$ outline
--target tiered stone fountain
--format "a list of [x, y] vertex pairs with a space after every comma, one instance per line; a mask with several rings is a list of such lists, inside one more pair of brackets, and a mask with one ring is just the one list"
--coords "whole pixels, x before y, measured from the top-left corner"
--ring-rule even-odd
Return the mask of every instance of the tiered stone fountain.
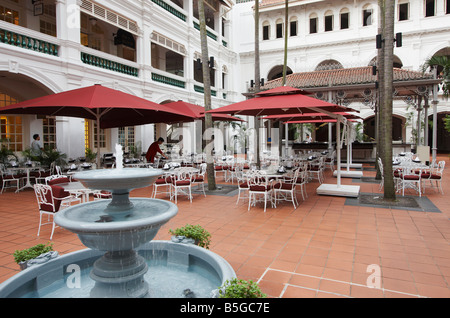
[[[178, 213], [178, 207], [170, 201], [145, 198], [129, 198], [131, 189], [146, 187], [163, 173], [160, 169], [124, 168], [120, 165], [122, 152], [120, 146], [116, 152], [118, 168], [87, 171], [76, 174], [75, 178], [91, 189], [112, 191], [112, 200], [100, 200], [72, 206], [57, 213], [54, 221], [60, 226], [77, 234], [82, 243], [90, 249], [59, 257], [44, 264], [31, 267], [0, 285], [0, 297], [172, 297], [194, 296], [207, 297], [204, 291], [198, 292], [188, 284], [205, 281], [210, 293], [221, 285], [227, 280], [236, 277], [233, 269], [223, 258], [205, 249], [189, 244], [179, 244], [166, 241], [152, 241], [161, 227]], [[70, 273], [65, 273], [72, 263], [83, 269], [78, 289], [69, 286]], [[168, 292], [163, 291], [165, 287], [169, 288]]]

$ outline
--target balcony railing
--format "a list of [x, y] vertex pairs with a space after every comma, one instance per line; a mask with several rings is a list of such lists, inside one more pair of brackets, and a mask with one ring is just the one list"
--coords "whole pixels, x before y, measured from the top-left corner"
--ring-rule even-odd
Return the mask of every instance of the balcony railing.
[[152, 72], [152, 80], [165, 84], [166, 84], [182, 88], [185, 88], [186, 83], [185, 82], [180, 80], [174, 79], [170, 77], [155, 73]]
[[[211, 38], [216, 41], [217, 41], [217, 35], [216, 35], [212, 32], [208, 30], [207, 31], [207, 36]], [[196, 22], [194, 20], [193, 24], [195, 29], [200, 30], [200, 25]]]
[[121, 73], [136, 77], [138, 77], [139, 73], [137, 68], [123, 64], [93, 55], [87, 53], [81, 52], [81, 61], [86, 64], [102, 68]]
[[162, 0], [152, 0], [152, 2], [153, 2], [159, 6], [175, 16], [184, 21], [186, 21], [186, 15], [182, 13]]
[[[198, 85], [194, 85], [194, 91], [196, 91], [196, 92], [204, 94], [204, 87]], [[214, 97], [217, 95], [217, 91], [213, 90], [211, 90], [211, 96], [215, 96]]]
[[15, 32], [4, 29], [0, 29], [0, 42], [3, 43], [22, 48], [38, 52], [55, 56], [58, 56], [59, 46], [55, 44], [42, 40]]

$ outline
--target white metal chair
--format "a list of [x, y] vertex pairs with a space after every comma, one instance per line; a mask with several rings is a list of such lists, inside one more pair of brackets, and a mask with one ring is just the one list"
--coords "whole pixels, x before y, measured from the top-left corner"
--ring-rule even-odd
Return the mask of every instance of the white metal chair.
[[[52, 229], [50, 237], [50, 241], [52, 239], [53, 235], [56, 225], [54, 222], [54, 214], [62, 209], [70, 206], [74, 197], [68, 193], [61, 187], [57, 186], [53, 186], [42, 184], [36, 183], [34, 187], [35, 192], [39, 208], [40, 218], [38, 231], [37, 236], [41, 235], [40, 234], [41, 225], [52, 224]], [[47, 223], [42, 223], [42, 219], [44, 215], [47, 215]]]
[[92, 192], [94, 199], [94, 201], [96, 201], [104, 199], [112, 199], [112, 193], [110, 191], [102, 190], [96, 190], [92, 191]]
[[303, 201], [305, 200], [305, 196], [307, 199], [308, 197], [306, 189], [306, 185], [308, 181], [308, 175], [307, 166], [306, 164], [302, 170], [302, 168], [298, 169], [299, 173], [298, 177], [297, 178], [296, 183], [301, 193]]
[[[248, 198], [249, 185], [248, 184], [248, 179], [244, 174], [243, 169], [244, 171], [243, 166], [240, 166], [235, 172], [236, 177], [238, 185], [238, 197], [236, 202], [236, 206], [238, 204], [240, 199], [243, 198]], [[241, 196], [242, 191], [243, 192], [248, 194], [245, 196]]]
[[171, 199], [175, 198], [175, 203], [177, 203], [177, 201], [178, 193], [182, 193], [188, 195], [190, 201], [192, 204], [192, 182], [193, 176], [190, 172], [186, 170], [186, 171], [182, 170], [172, 177], [171, 182], [171, 187], [172, 191], [171, 195]]
[[322, 183], [324, 179], [323, 175], [324, 163], [324, 159], [325, 158], [321, 157], [318, 159], [318, 163], [316, 164], [311, 165], [310, 169], [309, 170], [309, 176], [312, 178], [317, 178], [320, 184]]
[[168, 194], [170, 197], [171, 190], [171, 186], [172, 176], [168, 175], [164, 175], [155, 180], [155, 181], [153, 184], [153, 186], [152, 197], [155, 198], [158, 192], [158, 189], [162, 187], [165, 188], [165, 191], [159, 193]]
[[257, 201], [257, 196], [262, 196], [264, 203], [264, 212], [266, 212], [267, 202], [269, 200], [273, 208], [274, 205], [273, 198], [273, 187], [272, 183], [268, 180], [267, 176], [259, 171], [254, 171], [251, 176], [250, 175], [248, 179], [249, 193], [249, 203], [248, 210], [250, 210], [250, 206], [255, 205]]
[[3, 193], [4, 189], [8, 187], [12, 187], [12, 184], [15, 183], [16, 185], [16, 192], [19, 191], [20, 185], [20, 178], [13, 173], [6, 170], [3, 164], [0, 164], [0, 175], [2, 182], [2, 188], [0, 193]]
[[405, 187], [406, 188], [411, 188], [415, 190], [419, 193], [419, 196], [421, 196], [421, 177], [422, 171], [420, 168], [419, 170], [415, 169], [411, 164], [411, 166], [407, 165], [402, 167], [401, 176], [401, 180], [402, 196], [404, 196]]
[[300, 170], [296, 169], [292, 178], [281, 180], [274, 184], [273, 189], [274, 201], [275, 207], [277, 202], [282, 200], [286, 201], [290, 201], [293, 203], [294, 209], [298, 206], [298, 204], [295, 192], [298, 178], [300, 174]]
[[431, 174], [429, 179], [431, 183], [431, 185], [434, 180], [436, 184], [440, 193], [443, 194], [444, 194], [443, 190], [442, 185], [443, 172], [445, 167], [445, 161], [439, 161], [437, 165], [437, 167], [432, 167], [430, 171], [432, 173]]
[[197, 188], [201, 187], [199, 186], [201, 185], [204, 196], [206, 197], [205, 188], [205, 177], [206, 173], [207, 165], [206, 163], [203, 163], [200, 165], [199, 172], [193, 175], [192, 181], [192, 185], [197, 185]]
[[336, 150], [334, 150], [331, 156], [326, 158], [325, 161], [325, 168], [329, 167], [332, 172], [334, 171], [334, 162], [336, 154]]

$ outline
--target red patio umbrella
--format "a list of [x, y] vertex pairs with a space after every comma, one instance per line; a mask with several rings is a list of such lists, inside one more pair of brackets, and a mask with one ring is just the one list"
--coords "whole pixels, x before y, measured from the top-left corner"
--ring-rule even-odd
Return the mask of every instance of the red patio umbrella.
[[[336, 119], [339, 123], [345, 116], [337, 114], [344, 112], [359, 112], [351, 108], [334, 104], [305, 95], [305, 91], [287, 86], [275, 88], [258, 94], [253, 98], [209, 111], [212, 113], [220, 113], [237, 114], [255, 116], [263, 116], [293, 114], [309, 114], [309, 115], [321, 113], [327, 114], [331, 118]], [[338, 166], [340, 170], [340, 138], [337, 138], [337, 156], [339, 159]], [[337, 132], [336, 136], [340, 136], [340, 125], [336, 125]], [[340, 175], [338, 172], [338, 181], [337, 188], [341, 188], [340, 179]]]
[[[153, 123], [165, 123], [181, 120], [191, 119], [190, 115], [130, 94], [129, 94], [97, 84], [95, 85], [44, 96], [0, 108], [0, 114], [33, 114], [53, 116], [63, 116], [84, 118], [88, 119], [95, 120], [100, 128], [108, 128], [130, 126]], [[99, 164], [100, 152], [98, 148], [98, 155], [97, 160]]]
[[284, 123], [295, 123], [316, 122], [329, 122], [329, 120], [334, 120], [331, 122], [336, 122], [335, 115], [341, 115], [348, 120], [353, 119], [362, 119], [358, 116], [344, 112], [338, 112], [333, 114], [333, 116], [323, 113], [311, 113], [295, 114], [273, 115], [262, 117], [262, 119], [267, 119], [277, 121], [281, 121]]
[[0, 109], [0, 113], [5, 114], [35, 114], [53, 116], [61, 116], [85, 118], [98, 121], [99, 125], [101, 129], [138, 125], [152, 123], [164, 123], [179, 120], [191, 119], [191, 115], [183, 112], [182, 110], [176, 110], [130, 94], [129, 94], [97, 84], [95, 85], [44, 96], [7, 106]]
[[[205, 111], [204, 107], [194, 104], [186, 102], [180, 100], [180, 101], [168, 103], [163, 105], [174, 110], [189, 114], [192, 118], [191, 120], [187, 119], [183, 122], [188, 122], [197, 119], [205, 119]], [[212, 114], [212, 121], [245, 121], [242, 119], [226, 114]]]
[[319, 113], [354, 112], [358, 111], [347, 107], [334, 104], [305, 95], [305, 91], [287, 86], [279, 87], [256, 94], [255, 98], [246, 100], [208, 111], [210, 113], [219, 113], [236, 114], [254, 116], [264, 116], [286, 114]]

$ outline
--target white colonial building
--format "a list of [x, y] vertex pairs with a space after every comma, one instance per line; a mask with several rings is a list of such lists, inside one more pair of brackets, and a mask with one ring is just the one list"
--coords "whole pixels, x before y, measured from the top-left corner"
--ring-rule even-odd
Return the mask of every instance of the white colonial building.
[[[100, 84], [160, 103], [181, 100], [204, 106], [203, 81], [198, 60], [201, 55], [197, 0], [35, 0], [0, 0], [0, 107], [41, 96], [95, 84]], [[262, 0], [260, 4], [260, 37], [261, 73], [267, 88], [277, 85], [282, 70], [284, 46], [284, 24], [289, 23], [288, 73], [290, 86], [307, 88], [321, 98], [325, 92], [336, 102], [338, 97], [360, 111], [363, 118], [369, 123], [374, 114], [370, 101], [361, 100], [361, 76], [354, 73], [357, 68], [368, 67], [375, 64], [377, 53], [375, 38], [378, 32], [378, 9], [376, 0], [305, 0], [289, 1], [289, 19], [285, 21], [283, 0]], [[211, 73], [213, 109], [245, 99], [244, 93], [251, 92], [250, 81], [254, 79], [254, 1], [205, 1], [209, 56], [215, 58]], [[82, 118], [62, 117], [44, 117], [36, 115], [1, 115], [1, 138], [4, 144], [18, 153], [30, 146], [33, 134], [40, 133], [45, 145], [55, 146], [70, 157], [83, 156], [86, 148], [96, 149], [99, 141], [102, 153], [113, 152], [116, 142], [125, 146], [140, 145], [143, 151], [159, 136], [168, 137], [168, 125], [162, 124], [106, 129], [97, 141], [95, 123]], [[428, 79], [418, 75], [425, 60], [434, 55], [450, 55], [450, 0], [398, 0], [396, 4], [395, 32], [401, 32], [403, 36], [402, 46], [395, 49], [395, 66], [405, 71], [408, 80]], [[412, 107], [402, 98], [396, 100], [394, 115], [401, 124], [399, 135], [402, 142], [410, 142], [415, 119], [410, 116]], [[201, 151], [201, 121], [183, 124], [193, 137], [192, 151]], [[450, 111], [449, 102], [439, 98], [438, 111], [440, 116]], [[450, 150], [449, 140], [442, 128], [438, 128], [443, 150]], [[349, 70], [350, 75], [343, 73], [325, 76], [319, 73], [330, 69], [335, 70]], [[330, 78], [351, 78], [349, 83], [330, 82]], [[407, 88], [398, 89], [400, 93], [415, 83], [409, 82]], [[329, 80], [328, 88], [323, 84], [324, 78]], [[375, 85], [372, 77], [368, 82]]]

